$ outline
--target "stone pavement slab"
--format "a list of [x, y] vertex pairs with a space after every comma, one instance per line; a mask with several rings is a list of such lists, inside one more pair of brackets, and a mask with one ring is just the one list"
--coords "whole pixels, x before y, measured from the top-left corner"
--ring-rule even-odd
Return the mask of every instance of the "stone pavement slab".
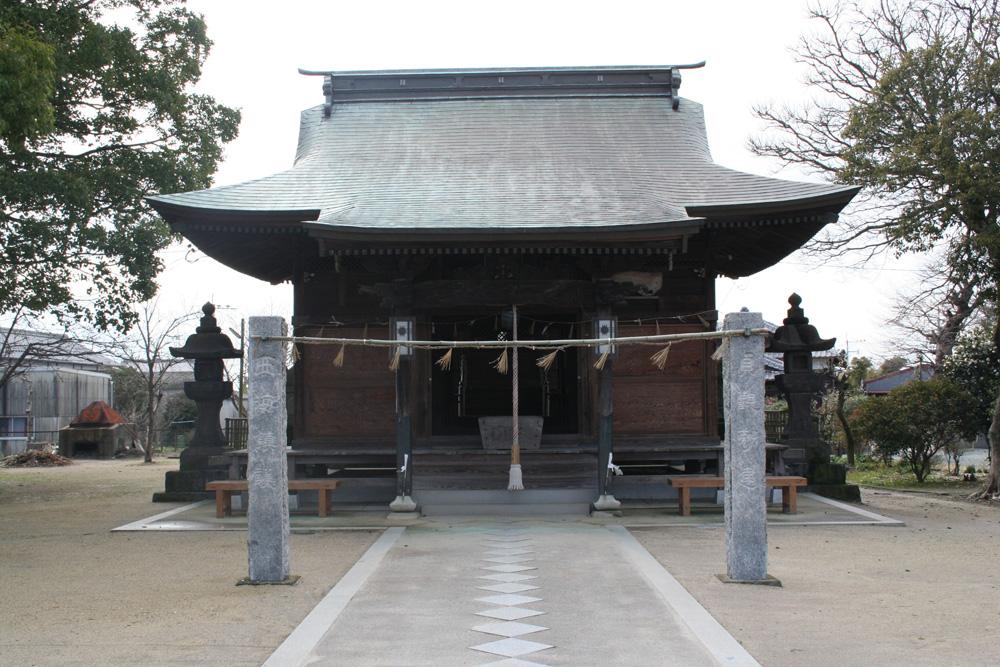
[[[596, 664], [602, 665], [679, 664], [695, 666], [717, 664], [713, 656], [622, 549], [620, 537], [602, 526], [534, 519], [500, 524], [434, 525], [407, 529], [311, 652], [305, 665], [543, 665]], [[498, 544], [508, 544], [532, 553], [518, 557], [517, 565], [532, 568], [529, 581], [490, 586], [497, 557], [489, 557]], [[513, 592], [490, 596], [495, 589]]]

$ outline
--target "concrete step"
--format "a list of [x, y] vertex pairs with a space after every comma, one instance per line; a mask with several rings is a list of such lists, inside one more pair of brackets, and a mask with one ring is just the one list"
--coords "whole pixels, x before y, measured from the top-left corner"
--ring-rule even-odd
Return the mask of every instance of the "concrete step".
[[495, 515], [499, 516], [516, 515], [520, 516], [561, 515], [585, 515], [589, 512], [590, 504], [596, 497], [596, 489], [528, 489], [512, 492], [502, 488], [489, 490], [414, 489], [413, 495], [425, 516], [462, 515]]
[[585, 516], [589, 513], [590, 503], [552, 503], [537, 505], [465, 504], [458, 505], [440, 504], [420, 505], [422, 516], [567, 516]]
[[[423, 490], [459, 490], [463, 489], [480, 490], [506, 490], [509, 478], [509, 468], [488, 472], [480, 471], [460, 473], [452, 472], [442, 472], [435, 474], [416, 472], [413, 477], [413, 488]], [[597, 485], [596, 475], [592, 472], [569, 472], [557, 474], [542, 474], [523, 468], [522, 476], [525, 487], [529, 490], [594, 489]]]
[[[476, 452], [467, 454], [455, 455], [425, 454], [414, 454], [412, 460], [415, 466], [501, 465], [510, 460], [510, 452], [504, 452], [500, 454]], [[537, 465], [565, 466], [582, 465], [596, 465], [596, 456], [585, 454], [566, 454], [532, 453], [523, 451], [521, 455], [522, 463], [529, 463]]]
[[509, 491], [505, 488], [472, 490], [466, 489], [414, 489], [413, 496], [422, 506], [426, 505], [435, 506], [445, 505], [460, 506], [464, 505], [525, 506], [558, 505], [588, 505], [597, 497], [596, 488], [556, 489], [526, 489], [519, 491]]

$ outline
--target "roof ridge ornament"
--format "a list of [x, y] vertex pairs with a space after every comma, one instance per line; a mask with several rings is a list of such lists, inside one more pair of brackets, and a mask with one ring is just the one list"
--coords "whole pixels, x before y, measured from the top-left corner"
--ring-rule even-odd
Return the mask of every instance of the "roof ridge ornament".
[[543, 67], [513, 68], [471, 68], [404, 70], [342, 71], [298, 69], [302, 75], [324, 76], [323, 90], [325, 98], [324, 117], [331, 116], [335, 96], [338, 103], [365, 102], [499, 98], [622, 97], [668, 97], [675, 112], [679, 107], [678, 93], [681, 83], [680, 70], [704, 67], [705, 61], [690, 64], [643, 66]]
[[324, 75], [323, 89], [323, 93], [326, 98], [323, 111], [324, 117], [328, 118], [331, 116], [333, 103], [333, 86], [332, 73]]

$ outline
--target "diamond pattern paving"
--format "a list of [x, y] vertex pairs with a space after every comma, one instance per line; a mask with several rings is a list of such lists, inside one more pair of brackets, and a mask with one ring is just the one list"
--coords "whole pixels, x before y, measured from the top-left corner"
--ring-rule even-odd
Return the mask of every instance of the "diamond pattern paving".
[[519, 582], [535, 579], [539, 578], [534, 575], [530, 575], [511, 573], [502, 573], [498, 574], [481, 575], [477, 578], [500, 582]]
[[531, 538], [515, 528], [490, 531], [482, 545], [486, 550], [480, 569], [492, 573], [477, 576], [482, 580], [499, 583], [476, 587], [482, 590], [488, 590], [506, 594], [478, 599], [482, 601], [504, 606], [477, 612], [477, 616], [498, 619], [498, 622], [483, 623], [473, 627], [473, 631], [500, 636], [505, 639], [469, 647], [474, 650], [505, 656], [509, 659], [488, 664], [510, 667], [528, 667], [541, 664], [517, 659], [517, 656], [524, 656], [553, 647], [547, 644], [517, 639], [521, 636], [547, 631], [547, 627], [519, 622], [518, 619], [540, 616], [545, 612], [529, 609], [517, 608], [516, 605], [542, 601], [538, 599], [516, 594], [521, 592], [540, 589], [539, 587], [521, 582], [538, 579], [537, 572], [529, 575], [520, 572], [535, 571], [537, 567], [521, 564], [534, 561]]
[[510, 606], [506, 607], [500, 607], [476, 612], [476, 615], [504, 620], [515, 620], [543, 615], [547, 612]]
[[503, 660], [487, 663], [477, 666], [478, 667], [548, 667], [550, 666], [539, 663], [523, 660], [516, 658], [508, 658]]
[[528, 556], [500, 556], [496, 557], [485, 558], [482, 560], [489, 562], [505, 564], [511, 564], [528, 562], [534, 559]]
[[510, 594], [498, 595], [476, 598], [477, 601], [495, 605], [515, 606], [525, 604], [542, 601], [540, 598], [522, 595]]
[[495, 641], [470, 647], [471, 649], [508, 657], [516, 657], [548, 649], [553, 647], [547, 644], [514, 638], [507, 638]]
[[519, 583], [503, 583], [486, 586], [477, 586], [481, 590], [492, 591], [500, 593], [519, 593], [532, 590], [536, 590], [540, 587], [532, 585]]
[[529, 549], [517, 549], [515, 550], [503, 550], [489, 551], [485, 553], [485, 556], [490, 557], [499, 557], [514, 556], [532, 554], [535, 552]]
[[549, 629], [545, 627], [531, 624], [515, 622], [497, 622], [474, 626], [472, 629], [478, 632], [497, 635], [504, 637], [517, 637], [542, 631]]
[[536, 567], [511, 564], [507, 564], [505, 565], [495, 565], [482, 567], [482, 569], [492, 571], [506, 573], [514, 573], [528, 571], [537, 569]]

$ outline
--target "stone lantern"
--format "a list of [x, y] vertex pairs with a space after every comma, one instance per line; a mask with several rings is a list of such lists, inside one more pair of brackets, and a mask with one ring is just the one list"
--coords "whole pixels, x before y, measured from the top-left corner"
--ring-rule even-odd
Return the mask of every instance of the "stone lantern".
[[810, 325], [800, 305], [802, 300], [800, 296], [794, 293], [788, 299], [790, 306], [786, 317], [770, 339], [766, 352], [783, 353], [784, 373], [776, 378], [778, 389], [788, 402], [789, 418], [784, 434], [784, 442], [789, 448], [785, 455], [786, 464], [798, 473], [808, 473], [812, 482], [812, 472], [817, 465], [830, 465], [830, 447], [820, 439], [813, 415], [813, 403], [826, 386], [827, 380], [823, 375], [814, 372], [812, 368], [812, 352], [829, 350], [834, 346], [836, 339], [822, 339], [814, 326]]
[[222, 333], [214, 318], [215, 306], [207, 302], [201, 309], [204, 314], [195, 333], [188, 337], [183, 347], [170, 349], [171, 356], [194, 360], [194, 381], [184, 383], [184, 394], [197, 404], [197, 412], [194, 437], [180, 455], [180, 470], [166, 472], [165, 492], [154, 494], [154, 500], [163, 502], [207, 498], [211, 495], [205, 491], [205, 484], [210, 481], [227, 478], [228, 463], [225, 459], [226, 443], [220, 424], [220, 414], [223, 401], [232, 396], [233, 390], [232, 383], [224, 380], [223, 359], [241, 358], [243, 350], [234, 348], [228, 336]]

